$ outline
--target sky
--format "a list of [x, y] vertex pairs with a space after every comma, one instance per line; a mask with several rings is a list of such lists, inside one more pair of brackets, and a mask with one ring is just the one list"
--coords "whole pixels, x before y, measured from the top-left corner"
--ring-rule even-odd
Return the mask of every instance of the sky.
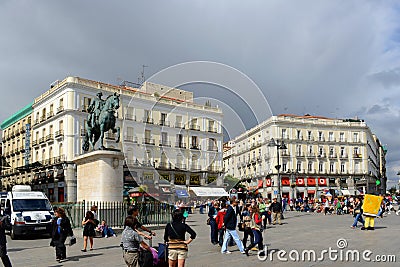
[[[49, 88], [49, 84], [71, 75], [114, 84], [126, 81], [137, 82], [144, 65], [144, 78], [193, 91], [198, 102], [209, 99], [224, 110], [226, 131], [231, 138], [262, 121], [272, 114], [290, 113], [300, 115], [308, 114], [337, 118], [362, 118], [387, 148], [387, 175], [391, 186], [399, 180], [400, 162], [400, 101], [400, 45], [400, 4], [395, 1], [338, 1], [267, 1], [205, 0], [131, 1], [86, 1], [2, 0], [0, 4], [0, 79], [1, 83], [0, 118], [2, 122]], [[232, 119], [239, 123], [226, 123]]]

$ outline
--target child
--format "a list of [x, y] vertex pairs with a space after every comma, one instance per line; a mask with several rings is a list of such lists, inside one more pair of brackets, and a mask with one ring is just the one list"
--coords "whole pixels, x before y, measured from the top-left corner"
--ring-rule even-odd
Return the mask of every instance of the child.
[[100, 225], [96, 228], [96, 231], [101, 232], [102, 236], [103, 237], [107, 238], [112, 236], [116, 237], [116, 235], [113, 230], [112, 228], [107, 225], [105, 220], [102, 220]]

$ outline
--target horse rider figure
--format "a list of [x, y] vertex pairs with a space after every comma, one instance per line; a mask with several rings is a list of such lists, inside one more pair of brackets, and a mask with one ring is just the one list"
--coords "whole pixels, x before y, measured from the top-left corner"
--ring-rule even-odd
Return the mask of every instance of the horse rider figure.
[[91, 127], [95, 127], [96, 123], [97, 121], [98, 123], [99, 116], [105, 101], [105, 100], [102, 99], [102, 92], [99, 92], [96, 94], [97, 98], [93, 99], [90, 103], [89, 107], [88, 108], [89, 115], [88, 122], [90, 122], [91, 126]]

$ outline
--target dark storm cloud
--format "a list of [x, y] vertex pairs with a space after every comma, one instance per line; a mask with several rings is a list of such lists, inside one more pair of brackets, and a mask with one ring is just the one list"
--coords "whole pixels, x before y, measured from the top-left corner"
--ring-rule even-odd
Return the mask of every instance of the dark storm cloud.
[[[50, 82], [70, 75], [117, 84], [123, 80], [137, 82], [142, 64], [147, 65], [145, 76], [149, 77], [167, 67], [187, 61], [208, 60], [229, 65], [245, 73], [261, 88], [274, 113], [312, 114], [333, 117], [364, 116], [373, 131], [388, 145], [389, 151], [398, 150], [398, 142], [387, 131], [396, 132], [399, 124], [391, 123], [390, 117], [398, 118], [400, 93], [396, 90], [399, 83], [399, 52], [397, 48], [398, 10], [394, 1], [262, 1], [199, 1], [104, 1], [52, 1], [36, 0], [14, 1], [6, 0], [0, 2], [0, 79], [1, 83], [0, 122], [4, 120], [49, 88]], [[388, 168], [400, 168], [400, 157], [388, 152]]]

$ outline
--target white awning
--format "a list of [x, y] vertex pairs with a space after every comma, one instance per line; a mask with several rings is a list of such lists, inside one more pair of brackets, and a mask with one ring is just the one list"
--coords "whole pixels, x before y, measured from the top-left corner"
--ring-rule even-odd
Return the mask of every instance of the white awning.
[[229, 194], [222, 188], [218, 188], [200, 187], [191, 187], [190, 189], [197, 195], [195, 196], [204, 197], [214, 197], [229, 196]]
[[349, 190], [345, 189], [341, 189], [342, 194], [345, 196], [350, 196], [351, 195]]

